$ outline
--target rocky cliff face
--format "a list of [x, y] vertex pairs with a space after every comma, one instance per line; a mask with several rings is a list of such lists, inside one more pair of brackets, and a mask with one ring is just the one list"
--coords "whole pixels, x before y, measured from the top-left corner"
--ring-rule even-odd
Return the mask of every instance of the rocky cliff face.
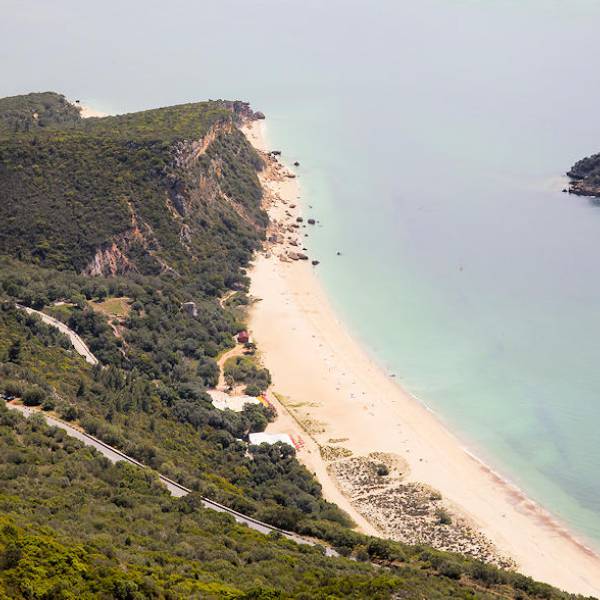
[[203, 261], [214, 260], [229, 264], [224, 255], [230, 253], [243, 265], [264, 234], [267, 218], [261, 206], [262, 192], [257, 175], [263, 163], [237, 127], [249, 119], [261, 118], [244, 102], [210, 101], [99, 119], [63, 130], [54, 128], [41, 134], [15, 133], [0, 138], [0, 251], [20, 259], [56, 268], [72, 269], [87, 275], [116, 275], [131, 272], [153, 275], [168, 272], [175, 276], [195, 273]]
[[[233, 211], [243, 223], [260, 237], [264, 234], [264, 220], [258, 204], [253, 212], [224, 190], [231, 177], [224, 168], [226, 158], [217, 151], [209, 152], [214, 144], [229, 145], [240, 145], [239, 131], [233, 122], [216, 123], [201, 139], [189, 141], [177, 141], [169, 148], [170, 162], [163, 172], [156, 174], [164, 199], [164, 216], [177, 231], [176, 242], [179, 248], [168, 248], [170, 254], [177, 250], [189, 255], [189, 260], [194, 260], [194, 242], [203, 237], [207, 212]], [[122, 274], [147, 270], [149, 262], [158, 273], [168, 271], [178, 275], [178, 268], [165, 254], [164, 243], [132, 202], [128, 202], [131, 215], [131, 228], [114, 236], [98, 247], [92, 259], [83, 270], [84, 274], [93, 276]], [[254, 118], [254, 113], [244, 113], [244, 118]], [[256, 165], [241, 165], [243, 166], [255, 169]], [[141, 256], [145, 266], [139, 264]]]

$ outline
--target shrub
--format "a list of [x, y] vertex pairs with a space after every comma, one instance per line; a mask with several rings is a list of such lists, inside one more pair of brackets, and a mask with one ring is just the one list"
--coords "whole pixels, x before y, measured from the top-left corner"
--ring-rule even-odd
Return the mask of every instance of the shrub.
[[435, 513], [438, 520], [438, 524], [443, 525], [449, 525], [453, 522], [452, 521], [451, 517], [447, 510], [446, 510], [442, 508], [438, 508]]
[[245, 394], [251, 396], [257, 397], [261, 394], [263, 390], [262, 390], [255, 384], [251, 384], [245, 387]]
[[372, 538], [369, 542], [367, 546], [367, 550], [370, 557], [377, 558], [385, 560], [389, 560], [391, 556], [391, 548], [389, 543], [385, 540], [378, 538]]
[[50, 411], [54, 410], [55, 406], [55, 403], [53, 399], [48, 397], [43, 401], [42, 406], [42, 410], [46, 411]]
[[36, 386], [29, 388], [24, 392], [23, 397], [23, 401], [24, 405], [29, 406], [39, 406], [47, 399], [47, 395], [45, 391], [41, 388]]
[[462, 568], [456, 563], [444, 561], [439, 565], [438, 570], [440, 574], [451, 579], [460, 579], [462, 572]]
[[357, 545], [353, 551], [353, 555], [355, 559], [361, 562], [367, 562], [369, 559], [369, 553], [367, 547], [364, 545]]
[[389, 475], [389, 470], [388, 466], [382, 463], [381, 463], [377, 465], [376, 470], [377, 475], [381, 477]]
[[78, 417], [78, 412], [76, 407], [72, 405], [67, 405], [62, 408], [60, 412], [60, 416], [64, 419], [68, 421], [75, 421]]
[[11, 395], [17, 397], [22, 397], [24, 390], [24, 385], [20, 382], [12, 380], [9, 380], [4, 383], [4, 393], [7, 395]]

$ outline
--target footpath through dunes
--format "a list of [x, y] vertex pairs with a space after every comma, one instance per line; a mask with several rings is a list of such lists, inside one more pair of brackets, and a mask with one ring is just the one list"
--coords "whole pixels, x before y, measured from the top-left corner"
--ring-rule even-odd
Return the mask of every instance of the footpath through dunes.
[[[258, 256], [251, 274], [251, 295], [260, 301], [252, 304], [250, 325], [266, 366], [271, 372], [275, 388], [286, 400], [286, 409], [321, 449], [332, 449], [327, 460], [336, 467], [316, 470], [326, 498], [332, 499], [344, 489], [357, 511], [391, 538], [411, 543], [423, 543], [468, 554], [489, 561], [513, 561], [520, 572], [574, 593], [600, 596], [600, 558], [554, 518], [466, 451], [460, 441], [444, 427], [437, 417], [405, 392], [376, 365], [338, 319], [321, 287], [312, 267], [306, 261], [286, 260], [290, 236], [294, 236], [287, 214], [291, 203], [298, 204], [299, 188], [277, 180], [272, 184], [267, 180], [263, 184], [272, 188], [266, 196], [270, 215], [280, 235], [266, 235], [269, 241], [262, 256]], [[465, 524], [461, 536], [415, 539], [426, 531], [418, 527], [410, 527], [401, 519], [406, 507], [400, 500], [401, 491], [410, 486], [419, 491], [426, 485], [433, 491], [420, 506], [428, 513], [440, 500], [452, 523]], [[394, 494], [381, 485], [382, 494], [368, 477], [351, 481], [338, 468], [345, 457], [365, 462], [373, 453], [396, 456], [408, 465]], [[248, 138], [258, 149], [265, 150], [264, 132], [259, 124], [247, 131]], [[443, 528], [447, 519], [441, 512], [439, 519]]]

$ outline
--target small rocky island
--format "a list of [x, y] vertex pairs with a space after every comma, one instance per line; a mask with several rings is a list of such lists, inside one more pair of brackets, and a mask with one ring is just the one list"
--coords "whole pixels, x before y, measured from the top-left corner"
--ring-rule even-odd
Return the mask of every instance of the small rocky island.
[[600, 153], [585, 158], [579, 161], [567, 172], [567, 176], [571, 179], [568, 192], [578, 195], [595, 197], [600, 198]]

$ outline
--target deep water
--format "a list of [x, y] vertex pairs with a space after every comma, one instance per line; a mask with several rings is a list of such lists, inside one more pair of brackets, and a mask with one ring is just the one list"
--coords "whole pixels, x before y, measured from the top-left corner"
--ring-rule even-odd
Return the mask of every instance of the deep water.
[[147, 1], [89, 3], [58, 1], [32, 9], [28, 3], [4, 0], [0, 30], [1, 95], [53, 89], [113, 113], [213, 97], [244, 98], [269, 115], [269, 135], [288, 161], [299, 160], [306, 214], [321, 221], [308, 238], [311, 256], [320, 259], [319, 275], [339, 313], [387, 371], [395, 373], [399, 382], [439, 414], [470, 448], [578, 531], [600, 544], [600, 351], [600, 269], [597, 256], [600, 237], [600, 210], [586, 199], [563, 194], [561, 176], [579, 157], [600, 151], [599, 4], [591, 1], [512, 0], [302, 1], [153, 2]]

